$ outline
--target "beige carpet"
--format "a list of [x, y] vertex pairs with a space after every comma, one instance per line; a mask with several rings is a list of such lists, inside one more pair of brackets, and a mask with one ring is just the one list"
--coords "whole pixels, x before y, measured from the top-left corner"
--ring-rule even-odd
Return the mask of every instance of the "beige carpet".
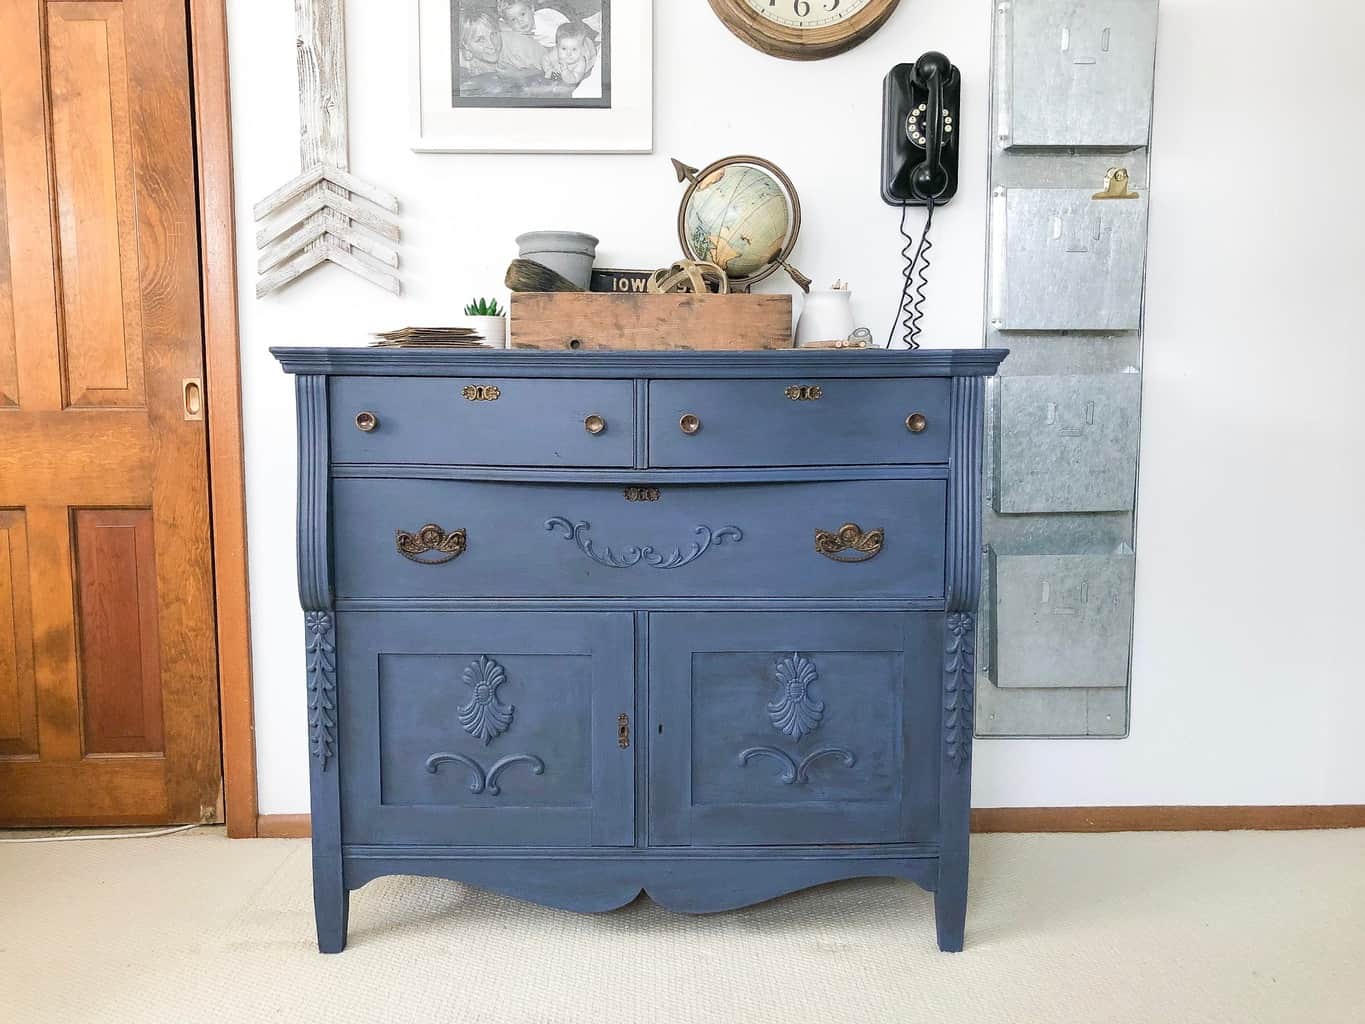
[[839, 883], [741, 911], [705, 917], [673, 916], [644, 900], [616, 913], [592, 916], [542, 909], [451, 883], [407, 878], [382, 879], [352, 896], [351, 947], [340, 956], [320, 956], [313, 946], [308, 847], [305, 841], [227, 841], [217, 829], [158, 839], [0, 846], [0, 1022], [384, 1021], [533, 1022], [933, 1022], [1304, 1022], [1365, 1022], [1365, 832], [983, 836], [974, 840], [967, 952], [939, 955], [934, 946], [930, 898], [909, 883], [876, 879]]

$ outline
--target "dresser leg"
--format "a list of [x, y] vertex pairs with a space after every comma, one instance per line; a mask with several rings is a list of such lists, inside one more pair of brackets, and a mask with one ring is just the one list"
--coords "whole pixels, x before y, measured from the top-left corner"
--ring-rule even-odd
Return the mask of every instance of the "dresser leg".
[[329, 857], [326, 862], [314, 861], [314, 896], [316, 927], [319, 951], [323, 953], [339, 953], [345, 949], [347, 937], [349, 906], [349, 891], [345, 888], [340, 862]]
[[966, 856], [949, 855], [940, 859], [938, 881], [934, 899], [937, 937], [940, 950], [946, 952], [958, 952], [963, 951], [967, 902], [968, 865]]

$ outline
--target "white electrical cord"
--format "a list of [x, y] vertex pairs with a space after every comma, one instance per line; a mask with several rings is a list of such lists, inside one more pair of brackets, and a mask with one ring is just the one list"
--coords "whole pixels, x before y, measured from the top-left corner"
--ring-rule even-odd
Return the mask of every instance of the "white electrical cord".
[[200, 823], [186, 825], [140, 833], [71, 835], [13, 839], [0, 839], [0, 844], [18, 844], [105, 840], [114, 840], [151, 838], [176, 834], [200, 827]]

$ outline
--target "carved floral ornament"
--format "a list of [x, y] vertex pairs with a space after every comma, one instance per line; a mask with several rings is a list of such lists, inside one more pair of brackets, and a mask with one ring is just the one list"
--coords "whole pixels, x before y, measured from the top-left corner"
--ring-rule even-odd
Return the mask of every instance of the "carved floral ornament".
[[791, 657], [783, 658], [776, 664], [774, 672], [778, 686], [774, 699], [766, 705], [774, 728], [797, 740], [814, 731], [821, 723], [825, 707], [824, 702], [814, 699], [808, 688], [818, 679], [818, 672], [813, 662], [798, 653], [793, 653]]
[[472, 691], [469, 701], [458, 709], [459, 720], [463, 729], [486, 745], [510, 727], [516, 706], [503, 704], [498, 698], [497, 689], [506, 682], [506, 673], [500, 663], [481, 655], [478, 660], [466, 667], [461, 679]]

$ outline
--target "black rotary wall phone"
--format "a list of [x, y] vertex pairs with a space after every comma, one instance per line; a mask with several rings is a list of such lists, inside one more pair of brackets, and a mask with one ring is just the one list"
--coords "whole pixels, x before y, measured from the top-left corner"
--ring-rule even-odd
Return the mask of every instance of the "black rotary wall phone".
[[[901, 301], [887, 346], [891, 344], [899, 325], [906, 346], [917, 349], [927, 282], [929, 238], [934, 208], [949, 201], [956, 193], [958, 181], [958, 154], [961, 75], [944, 54], [930, 50], [912, 64], [895, 65], [884, 79], [881, 193], [885, 203], [901, 207], [900, 232], [907, 242], [901, 252], [906, 261]], [[904, 229], [908, 206], [926, 206], [925, 223], [918, 242]]]

